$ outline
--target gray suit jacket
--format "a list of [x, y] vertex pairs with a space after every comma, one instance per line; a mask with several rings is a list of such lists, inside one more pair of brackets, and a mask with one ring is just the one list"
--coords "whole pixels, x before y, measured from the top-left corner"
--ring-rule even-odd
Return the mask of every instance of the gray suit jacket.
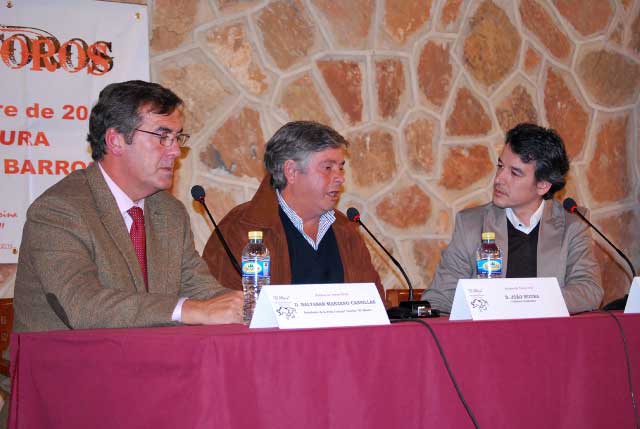
[[[599, 266], [594, 257], [592, 238], [585, 223], [576, 216], [567, 213], [556, 200], [547, 200], [540, 223], [537, 254], [537, 277], [556, 277], [570, 313], [592, 310], [598, 308], [603, 296]], [[475, 252], [480, 243], [482, 232], [496, 232], [496, 243], [503, 253], [503, 273], [507, 273], [508, 255], [508, 244], [507, 219], [505, 210], [489, 204], [461, 211], [456, 217], [454, 232], [448, 248], [444, 250], [430, 289], [424, 291], [423, 298], [429, 300], [434, 308], [450, 312], [458, 279], [475, 277]]]
[[[125, 224], [114, 199], [97, 165], [93, 164], [85, 170], [75, 171], [42, 194], [29, 208], [21, 244], [14, 295], [14, 331], [35, 331], [67, 329], [61, 318], [66, 317], [72, 328], [134, 327], [171, 324], [171, 316], [179, 297], [206, 299], [226, 290], [211, 276], [206, 265], [195, 250], [188, 214], [182, 203], [166, 192], [159, 192], [145, 199], [145, 222], [149, 291], [145, 290], [144, 279]], [[47, 295], [59, 303], [58, 315], [47, 300]]]

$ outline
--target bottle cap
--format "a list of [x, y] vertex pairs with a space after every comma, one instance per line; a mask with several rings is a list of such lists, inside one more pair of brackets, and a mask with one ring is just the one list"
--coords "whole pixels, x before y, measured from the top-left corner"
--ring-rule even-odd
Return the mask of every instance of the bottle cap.
[[483, 232], [482, 235], [482, 240], [495, 240], [495, 233], [493, 232]]
[[262, 240], [263, 236], [263, 235], [262, 231], [250, 231], [249, 233], [248, 231], [248, 236], [249, 240]]

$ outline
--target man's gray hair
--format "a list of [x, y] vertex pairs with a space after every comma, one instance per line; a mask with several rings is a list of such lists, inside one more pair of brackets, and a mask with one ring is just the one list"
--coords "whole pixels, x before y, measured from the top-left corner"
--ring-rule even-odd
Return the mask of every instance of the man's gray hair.
[[274, 189], [283, 190], [288, 183], [284, 173], [284, 163], [288, 160], [294, 160], [302, 170], [306, 169], [308, 160], [311, 154], [333, 148], [348, 147], [348, 142], [336, 131], [330, 127], [313, 121], [297, 121], [287, 123], [276, 132], [267, 143], [264, 156], [264, 163], [266, 171], [271, 174], [271, 184]]

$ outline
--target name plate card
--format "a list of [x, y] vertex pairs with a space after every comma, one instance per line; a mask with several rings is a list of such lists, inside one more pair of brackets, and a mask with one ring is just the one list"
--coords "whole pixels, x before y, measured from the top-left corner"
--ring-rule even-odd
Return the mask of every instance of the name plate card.
[[497, 278], [495, 279], [462, 279], [458, 281], [451, 313], [450, 320], [490, 320], [559, 317], [569, 316], [564, 299], [561, 292], [556, 278]]
[[383, 304], [374, 283], [347, 283], [341, 284], [274, 285], [263, 286], [249, 328], [260, 328], [277, 327], [282, 329], [336, 327], [374, 325], [386, 325], [390, 323]]
[[640, 277], [635, 277], [632, 282], [629, 292], [624, 312], [626, 314], [640, 313]]

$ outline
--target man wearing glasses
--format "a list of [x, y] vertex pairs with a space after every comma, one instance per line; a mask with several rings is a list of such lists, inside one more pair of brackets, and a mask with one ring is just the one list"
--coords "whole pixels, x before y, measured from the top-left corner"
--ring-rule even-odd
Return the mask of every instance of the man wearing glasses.
[[14, 295], [14, 331], [25, 331], [118, 327], [141, 327], [176, 323], [199, 324], [233, 323], [242, 321], [242, 294], [226, 290], [210, 274], [206, 265], [195, 250], [188, 215], [183, 205], [166, 191], [172, 186], [174, 163], [190, 136], [183, 133], [181, 109], [182, 101], [171, 91], [156, 84], [139, 81], [110, 84], [101, 91], [98, 101], [91, 111], [88, 139], [91, 146], [94, 163], [84, 170], [74, 172], [44, 192], [29, 208], [21, 245]]

